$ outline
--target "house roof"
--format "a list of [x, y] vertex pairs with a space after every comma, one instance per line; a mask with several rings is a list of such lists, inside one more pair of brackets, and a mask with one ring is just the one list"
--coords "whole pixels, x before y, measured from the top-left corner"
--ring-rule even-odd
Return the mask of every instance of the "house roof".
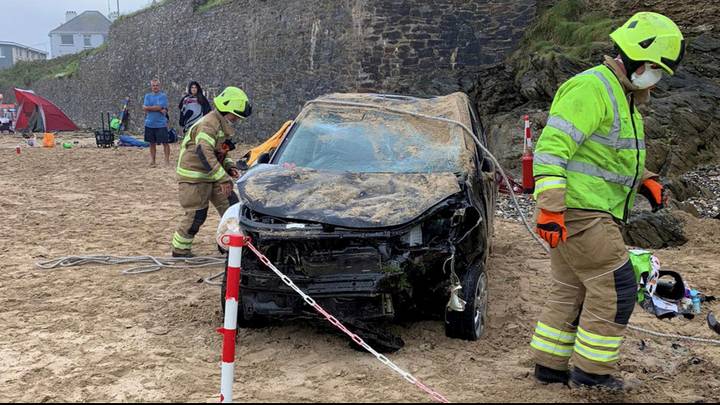
[[0, 41], [0, 45], [4, 45], [16, 47], [26, 49], [34, 52], [43, 54], [47, 56], [48, 52], [37, 49], [17, 43], [8, 41]]
[[78, 15], [50, 32], [50, 34], [57, 33], [108, 33], [112, 22], [100, 12], [92, 10], [94, 11], [86, 11]]

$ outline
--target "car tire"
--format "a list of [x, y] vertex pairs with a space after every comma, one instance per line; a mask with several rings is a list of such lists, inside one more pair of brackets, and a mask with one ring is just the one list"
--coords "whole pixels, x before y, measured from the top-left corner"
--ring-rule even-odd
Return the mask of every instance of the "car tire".
[[445, 310], [445, 332], [447, 337], [472, 341], [476, 341], [484, 334], [487, 323], [488, 291], [488, 278], [483, 265], [472, 265], [465, 273], [462, 279], [462, 298], [466, 303], [465, 310], [461, 312], [455, 311]]
[[[254, 316], [249, 319], [245, 319], [244, 312], [244, 307], [242, 301], [242, 293], [240, 293], [238, 299], [238, 314], [237, 325], [238, 329], [257, 328], [264, 326], [263, 321], [256, 316]], [[226, 257], [225, 266], [225, 270], [223, 274], [223, 279], [222, 279], [220, 299], [223, 318], [225, 313], [225, 299], [227, 288], [226, 289], [227, 279], [227, 273], [228, 261]]]

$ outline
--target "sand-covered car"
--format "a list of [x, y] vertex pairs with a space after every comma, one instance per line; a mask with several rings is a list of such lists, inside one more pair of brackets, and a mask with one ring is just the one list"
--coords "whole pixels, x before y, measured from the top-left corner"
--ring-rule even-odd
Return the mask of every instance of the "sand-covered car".
[[[475, 341], [484, 333], [488, 294], [486, 270], [497, 190], [493, 165], [476, 146], [469, 131], [486, 144], [483, 128], [466, 94], [458, 93], [429, 99], [375, 94], [330, 94], [307, 103], [272, 154], [266, 154], [237, 182], [241, 203], [229, 209], [221, 222], [220, 233], [229, 220], [235, 223], [272, 262], [321, 305], [361, 334], [373, 338], [373, 325], [385, 320], [429, 318], [444, 319], [447, 336]], [[239, 322], [241, 327], [269, 319], [315, 316], [314, 311], [246, 248], [243, 254]]]

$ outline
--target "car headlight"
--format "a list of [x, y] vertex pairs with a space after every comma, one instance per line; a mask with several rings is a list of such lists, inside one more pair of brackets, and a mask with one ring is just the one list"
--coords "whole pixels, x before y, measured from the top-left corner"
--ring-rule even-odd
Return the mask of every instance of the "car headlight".
[[238, 203], [229, 207], [223, 215], [218, 226], [216, 234], [216, 242], [222, 249], [228, 250], [229, 248], [222, 240], [222, 236], [232, 233], [244, 234], [240, 228], [239, 219], [242, 203]]

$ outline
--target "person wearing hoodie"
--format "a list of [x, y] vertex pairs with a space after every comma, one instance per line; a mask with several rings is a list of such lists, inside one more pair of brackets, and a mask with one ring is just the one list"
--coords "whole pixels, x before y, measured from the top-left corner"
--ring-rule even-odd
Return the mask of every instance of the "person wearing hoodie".
[[183, 129], [183, 134], [186, 134], [192, 126], [194, 124], [202, 117], [211, 111], [211, 106], [204, 94], [201, 85], [196, 81], [191, 81], [188, 86], [187, 93], [181, 100], [178, 106], [180, 113], [179, 124]]

